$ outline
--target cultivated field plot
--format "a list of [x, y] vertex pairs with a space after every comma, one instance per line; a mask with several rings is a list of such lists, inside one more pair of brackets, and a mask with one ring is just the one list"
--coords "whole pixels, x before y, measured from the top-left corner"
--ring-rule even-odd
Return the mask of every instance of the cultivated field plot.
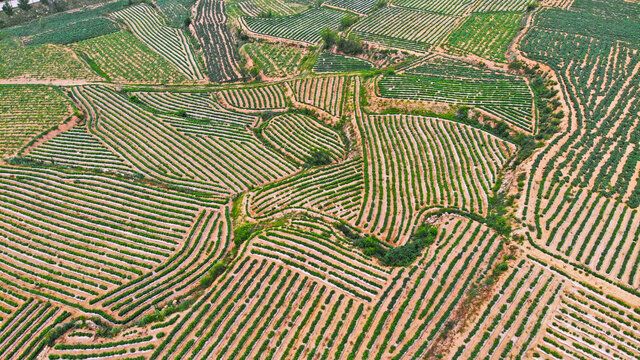
[[254, 139], [248, 142], [205, 136], [187, 136], [172, 125], [170, 120], [146, 110], [127, 100], [119, 94], [105, 87], [97, 86], [73, 87], [74, 97], [83, 104], [87, 112], [91, 115], [90, 130], [119, 155], [133, 165], [136, 170], [179, 187], [221, 195], [271, 181], [293, 172], [295, 168], [282, 157]]
[[359, 125], [364, 145], [365, 157], [366, 190], [361, 211], [355, 224], [390, 242], [404, 240], [415, 226], [420, 212], [426, 207], [454, 207], [481, 214], [486, 212], [489, 192], [497, 180], [499, 170], [515, 150], [515, 146], [491, 135], [457, 123], [417, 116], [391, 115], [374, 115], [365, 117]]
[[4, 38], [0, 40], [0, 360], [202, 360], [207, 359], [360, 360], [531, 360], [640, 360], [640, 3], [622, 0], [400, 0], [378, 1], [326, 0], [161, 0], [155, 1], [45, 0], [0, 12]]
[[166, 113], [164, 119], [168, 121], [180, 131], [186, 133], [215, 136], [239, 140], [247, 140], [251, 138], [247, 128], [257, 120], [254, 116], [227, 110], [214, 100], [211, 93], [145, 92], [136, 92], [132, 94], [139, 100], [155, 109]]
[[446, 103], [472, 105], [489, 114], [507, 122], [520, 129], [531, 132], [533, 128], [533, 98], [528, 85], [524, 79], [497, 72], [490, 71], [471, 66], [467, 64], [442, 58], [433, 58], [410, 67], [401, 75], [382, 76], [378, 82], [378, 90], [383, 97]]
[[46, 86], [30, 85], [0, 85], [0, 128], [2, 132], [0, 136], [0, 154], [5, 156], [11, 154], [25, 145], [33, 138], [46, 130], [60, 124], [72, 114], [73, 106], [70, 100], [58, 88]]
[[87, 64], [80, 59], [71, 50], [55, 45], [24, 46], [9, 40], [0, 41], [0, 59], [5, 63], [11, 62], [11, 66], [0, 66], [0, 79], [17, 79], [50, 80], [54, 79], [77, 80], [99, 80], [100, 78], [96, 73], [92, 72]]
[[389, 7], [376, 12], [356, 24], [351, 32], [364, 40], [392, 47], [423, 52], [428, 50], [437, 43], [452, 30], [457, 18], [452, 16], [438, 14], [417, 10], [395, 7]]
[[344, 99], [344, 94], [347, 88], [346, 84], [350, 79], [346, 77], [315, 77], [294, 81], [287, 84], [293, 89], [294, 95], [297, 101], [301, 103], [313, 106], [326, 112], [331, 115], [339, 117], [341, 115]]
[[[538, 15], [539, 21], [545, 28], [535, 26], [523, 41], [523, 50], [531, 57], [547, 64], [557, 71], [563, 92], [571, 99], [571, 120], [566, 131], [554, 140], [557, 151], [540, 153], [535, 159], [532, 171], [541, 173], [540, 183], [530, 180], [523, 204], [522, 215], [536, 226], [535, 242], [549, 251], [581, 264], [613, 281], [637, 287], [640, 282], [637, 275], [637, 233], [631, 223], [637, 222], [635, 209], [640, 203], [640, 187], [638, 183], [638, 149], [635, 144], [638, 134], [640, 79], [640, 52], [637, 45], [610, 40], [613, 35], [629, 39], [626, 24], [633, 28], [632, 21], [623, 14], [640, 11], [623, 2], [613, 2], [607, 6], [603, 16], [597, 18], [589, 14], [603, 8], [601, 4], [587, 0], [574, 3], [571, 11], [544, 11]], [[582, 34], [568, 33], [556, 28], [577, 17], [582, 19], [594, 32], [584, 29], [572, 28]], [[548, 214], [541, 213], [545, 209], [550, 209]], [[605, 23], [617, 24], [609, 28]]]
[[115, 33], [94, 38], [74, 44], [71, 48], [91, 59], [104, 75], [111, 81], [129, 83], [178, 83], [188, 81], [188, 77], [179, 70], [176, 66], [154, 51], [129, 32], [125, 31]]
[[332, 160], [336, 160], [342, 156], [344, 152], [344, 145], [339, 135], [333, 130], [327, 127], [310, 117], [297, 114], [285, 114], [276, 117], [270, 120], [264, 129], [264, 136], [272, 144], [281, 151], [288, 155], [303, 163], [308, 159], [314, 149], [324, 149], [329, 151]]
[[286, 106], [285, 94], [280, 86], [276, 84], [277, 85], [273, 85], [251, 88], [243, 88], [223, 91], [220, 93], [225, 102], [236, 108], [251, 110], [280, 109], [284, 109]]
[[250, 43], [243, 46], [242, 49], [251, 59], [255, 66], [263, 71], [264, 75], [271, 77], [284, 77], [296, 74], [301, 63], [309, 53], [306, 49], [288, 47], [280, 45], [265, 43], [261, 44], [257, 43]]
[[186, 36], [181, 30], [166, 26], [154, 8], [145, 4], [134, 6], [111, 14], [114, 18], [123, 20], [131, 29], [134, 34], [143, 42], [167, 60], [173, 64], [184, 74], [192, 80], [198, 80], [204, 78], [195, 55]]
[[354, 72], [373, 70], [374, 64], [366, 60], [354, 57], [331, 53], [323, 52], [318, 58], [312, 69], [316, 73], [331, 73]]
[[206, 65], [209, 80], [213, 82], [233, 82], [241, 79], [242, 75], [238, 62], [239, 56], [236, 49], [233, 45], [230, 32], [225, 24], [227, 18], [224, 10], [225, 2], [217, 0], [198, 0], [196, 8], [196, 15], [194, 19], [193, 26], [198, 39], [202, 48], [204, 58]]
[[529, 5], [535, 3], [530, 0], [481, 0], [474, 6], [473, 11], [476, 12], [488, 12], [511, 11], [522, 11], [526, 10]]
[[248, 30], [254, 33], [271, 37], [281, 38], [307, 44], [316, 44], [321, 38], [320, 33], [323, 28], [337, 29], [341, 19], [346, 13], [342, 11], [324, 7], [319, 8], [312, 8], [296, 15], [277, 17], [273, 18], [245, 17], [243, 19]]
[[88, 169], [96, 169], [100, 171], [109, 171], [119, 173], [132, 173], [132, 168], [102, 144], [99, 140], [88, 133], [86, 128], [82, 126], [77, 126], [72, 129], [57, 135], [43, 144], [30, 151], [27, 156], [32, 159], [62, 166], [87, 168]]
[[47, 43], [58, 44], [67, 44], [119, 31], [121, 28], [116, 22], [106, 17], [107, 14], [123, 9], [129, 4], [127, 0], [120, 0], [101, 4], [87, 8], [82, 11], [61, 12], [47, 17], [40, 21], [31, 21], [23, 25], [2, 30], [5, 34], [22, 38], [28, 45], [34, 45]]
[[471, 14], [462, 26], [455, 30], [446, 41], [445, 45], [462, 54], [469, 53], [491, 60], [501, 62], [506, 62], [505, 54], [509, 45], [520, 28], [523, 17], [523, 13], [513, 13], [506, 12], [502, 13]]
[[231, 8], [228, 12], [235, 13], [237, 8], [239, 13], [248, 16], [256, 17], [261, 15], [270, 13], [277, 16], [282, 16], [293, 15], [306, 9], [307, 6], [291, 1], [279, 0], [233, 0], [231, 1], [227, 1], [227, 6]]
[[191, 17], [191, 7], [195, 4], [196, 0], [159, 0], [155, 2], [155, 3], [160, 11], [167, 19], [169, 24], [173, 27], [179, 28], [185, 25], [185, 20]]

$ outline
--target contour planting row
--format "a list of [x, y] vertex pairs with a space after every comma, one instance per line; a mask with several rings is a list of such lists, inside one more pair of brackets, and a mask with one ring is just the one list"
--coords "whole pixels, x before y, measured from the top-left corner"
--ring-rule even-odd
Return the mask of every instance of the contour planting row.
[[294, 95], [297, 101], [304, 104], [310, 105], [325, 111], [331, 115], [338, 117], [342, 114], [343, 101], [347, 86], [348, 77], [314, 77], [297, 80], [287, 83], [293, 90]]
[[93, 62], [93, 66], [101, 71], [103, 76], [115, 82], [136, 83], [179, 83], [188, 80], [187, 76], [180, 71], [178, 67], [150, 48], [127, 30], [122, 31], [86, 40], [72, 45], [72, 49], [89, 58]]
[[[640, 128], [638, 124], [640, 104], [640, 52], [638, 48], [598, 37], [598, 32], [589, 37], [535, 28], [524, 38], [523, 49], [531, 58], [548, 63], [558, 73], [565, 95], [572, 103], [571, 112], [575, 120], [569, 122], [567, 131], [558, 141], [559, 150], [552, 155], [540, 159], [540, 165], [533, 171], [541, 171], [545, 176], [538, 189], [540, 193], [560, 182], [567, 183], [573, 186], [596, 191], [605, 196], [624, 202], [635, 209], [640, 203], [640, 186], [637, 169], [640, 158], [640, 149], [633, 145], [640, 141]], [[551, 48], [549, 44], [560, 44]]]
[[119, 316], [129, 319], [136, 318], [152, 309], [161, 307], [182, 296], [187, 292], [202, 284], [203, 279], [212, 268], [222, 257], [230, 246], [231, 225], [228, 207], [221, 211], [204, 211], [200, 213], [185, 240], [182, 248], [160, 266], [155, 269], [154, 273], [148, 273], [91, 301], [92, 304], [97, 304], [103, 307], [108, 308]]
[[49, 331], [69, 317], [71, 314], [58, 308], [49, 303], [29, 298], [20, 306], [10, 318], [0, 325], [0, 355], [2, 359], [13, 360], [31, 360], [36, 358], [45, 345], [46, 336]]
[[[299, 251], [299, 246], [286, 247], [293, 242], [303, 243], [310, 255], [333, 264], [337, 276], [350, 276], [347, 271], [370, 278], [371, 282], [360, 281], [360, 286], [373, 286], [377, 271], [371, 267], [352, 260], [344, 261], [342, 257], [332, 258], [332, 250], [345, 252], [316, 232], [311, 236], [274, 229], [271, 234], [251, 241], [262, 244], [263, 250], [252, 246], [253, 253], [239, 260], [231, 271], [201, 298], [168, 335], [149, 359], [194, 359], [214, 357], [218, 359], [251, 359], [263, 355], [267, 358], [317, 358], [324, 359], [359, 358], [417, 358], [424, 354], [434, 337], [443, 330], [458, 302], [470, 287], [473, 280], [486, 275], [493, 267], [493, 263], [502, 248], [489, 231], [465, 222], [451, 222], [434, 246], [436, 253], [424, 257], [425, 267], [399, 269], [388, 275], [386, 284], [368, 304], [348, 292], [344, 292], [333, 282], [320, 280], [314, 270], [297, 266], [298, 262], [283, 253]], [[467, 279], [459, 282], [450, 282], [450, 278]], [[306, 261], [319, 261], [305, 255]], [[353, 286], [346, 290], [353, 291], [357, 287]]]
[[193, 80], [204, 79], [194, 53], [186, 36], [180, 29], [173, 28], [168, 26], [163, 23], [162, 19], [152, 7], [146, 4], [139, 4], [141, 5], [132, 6], [112, 14], [113, 17], [125, 21], [135, 35], [152, 49], [174, 65], [184, 74], [189, 78]]
[[5, 210], [2, 215], [2, 221], [5, 226], [1, 229], [3, 249], [0, 253], [0, 270], [10, 282], [5, 285], [30, 293], [38, 287], [53, 299], [60, 298], [84, 301], [159, 266], [180, 247], [197, 211], [198, 200], [172, 192], [158, 190], [101, 176], [70, 175], [40, 169], [36, 171], [4, 168], [0, 174], [0, 200]]
[[369, 61], [355, 57], [327, 52], [322, 52], [318, 58], [312, 69], [314, 73], [338, 73], [358, 71], [364, 71], [373, 70], [374, 64]]
[[323, 4], [353, 12], [364, 15], [368, 14], [376, 10], [375, 6], [377, 2], [376, 0], [326, 0]]
[[527, 10], [529, 5], [534, 5], [536, 2], [529, 0], [481, 0], [473, 9], [474, 12], [489, 12], [512, 11], [519, 11], [521, 12]]
[[446, 1], [436, 0], [393, 0], [393, 4], [402, 7], [417, 9], [437, 13], [460, 16], [464, 14], [474, 2], [473, 0], [450, 0]]
[[462, 54], [471, 53], [480, 57], [500, 62], [506, 62], [506, 52], [508, 47], [520, 29], [522, 20], [524, 15], [518, 12], [506, 12], [502, 13], [473, 14], [467, 18], [463, 25], [454, 31], [446, 41], [446, 45], [452, 48], [453, 52]]
[[640, 263], [640, 247], [637, 242], [640, 235], [640, 218], [637, 211], [623, 204], [589, 191], [574, 188], [559, 183], [542, 193], [536, 204], [536, 212], [544, 215], [536, 217], [537, 227], [537, 243], [555, 253], [584, 264], [610, 278], [635, 287], [639, 285], [638, 267]]
[[562, 293], [558, 306], [544, 326], [537, 345], [531, 352], [543, 355], [550, 355], [555, 358], [598, 359], [640, 359], [640, 337], [637, 330], [640, 325], [639, 309], [631, 307], [622, 301], [597, 291], [576, 284]]
[[371, 260], [363, 258], [360, 254], [349, 247], [345, 246], [345, 240], [330, 235], [318, 229], [307, 227], [305, 223], [299, 223], [293, 226], [278, 228], [267, 231], [257, 236], [251, 243], [249, 251], [252, 255], [280, 261], [290, 267], [306, 274], [316, 281], [323, 282], [330, 286], [350, 294], [357, 298], [369, 301], [379, 293], [388, 279], [384, 271], [371, 263]]
[[553, 275], [534, 263], [523, 260], [516, 267], [503, 275], [504, 281], [496, 287], [496, 292], [486, 305], [481, 308], [481, 313], [467, 333], [463, 343], [453, 355], [452, 359], [508, 359], [512, 358], [521, 359], [535, 339], [544, 320], [550, 316], [549, 309], [558, 297], [558, 293], [563, 287], [563, 282]]
[[415, 225], [421, 211], [428, 207], [454, 207], [482, 214], [487, 212], [488, 200], [501, 168], [515, 151], [515, 146], [487, 133], [466, 125], [439, 119], [406, 115], [372, 115], [364, 117], [359, 125], [365, 152], [365, 197], [356, 224], [389, 241], [403, 241]]
[[99, 137], [120, 155], [142, 172], [180, 187], [205, 191], [215, 194], [226, 194], [277, 179], [295, 171], [294, 167], [275, 152], [267, 148], [256, 140], [242, 142], [206, 136], [186, 136], [154, 113], [147, 111], [107, 88], [99, 86], [73, 87], [74, 96], [85, 105], [89, 114], [94, 114], [90, 123], [90, 130]]
[[227, 6], [232, 9], [227, 10], [229, 14], [239, 11], [244, 15], [252, 16], [256, 17], [261, 15], [270, 13], [277, 16], [282, 16], [293, 15], [306, 7], [301, 4], [284, 0], [233, 0], [227, 2]]
[[294, 113], [289, 113], [275, 117], [269, 121], [263, 131], [263, 136], [279, 150], [291, 157], [302, 163], [309, 161], [313, 152], [322, 149], [328, 151], [332, 161], [337, 160], [343, 156], [345, 147], [338, 133], [322, 124], [318, 121], [308, 116]]
[[[507, 79], [476, 79], [470, 80], [461, 78], [457, 79], [447, 76], [425, 75], [416, 76], [402, 75], [383, 76], [379, 81], [378, 85], [381, 96], [389, 98], [395, 98], [457, 104], [472, 105], [494, 115], [515, 126], [527, 131], [533, 131], [533, 100], [527, 83], [523, 80], [515, 78]], [[420, 70], [411, 69], [414, 73]]]

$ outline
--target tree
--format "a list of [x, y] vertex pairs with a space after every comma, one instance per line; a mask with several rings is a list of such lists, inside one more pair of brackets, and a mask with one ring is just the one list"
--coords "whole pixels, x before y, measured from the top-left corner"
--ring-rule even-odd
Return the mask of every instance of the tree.
[[348, 28], [354, 24], [359, 20], [359, 17], [354, 15], [355, 16], [351, 16], [349, 13], [342, 18], [341, 19], [339, 27], [339, 30], [342, 31]]
[[18, 0], [18, 7], [23, 11], [28, 11], [31, 7], [29, 0]]
[[338, 50], [346, 54], [355, 55], [359, 54], [363, 52], [363, 45], [361, 41], [352, 36], [347, 37], [343, 37], [339, 38], [337, 44]]
[[329, 28], [325, 28], [320, 33], [321, 37], [325, 44], [325, 48], [329, 48], [335, 44], [338, 38], [338, 36], [337, 32], [332, 30]]
[[306, 160], [306, 164], [312, 166], [320, 166], [330, 164], [332, 161], [331, 157], [331, 153], [327, 149], [323, 148], [313, 148], [310, 154]]
[[2, 7], [3, 13], [4, 11], [7, 16], [12, 16], [13, 14], [13, 8], [8, 1], [5, 1], [4, 5]]

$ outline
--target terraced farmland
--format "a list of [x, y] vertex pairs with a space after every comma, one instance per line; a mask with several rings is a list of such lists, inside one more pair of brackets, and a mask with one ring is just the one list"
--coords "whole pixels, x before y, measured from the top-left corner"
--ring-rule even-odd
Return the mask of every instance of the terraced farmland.
[[0, 85], [0, 127], [2, 131], [0, 137], [0, 149], [3, 155], [8, 155], [26, 145], [35, 136], [60, 124], [72, 115], [72, 102], [63, 95], [60, 89], [53, 87], [33, 85]]
[[187, 38], [180, 30], [165, 26], [153, 7], [142, 4], [119, 11], [113, 14], [115, 18], [123, 20], [131, 29], [134, 34], [143, 42], [168, 61], [175, 65], [181, 72], [191, 79], [196, 80], [202, 79], [203, 77], [194, 53]]
[[506, 53], [508, 47], [520, 28], [523, 17], [522, 13], [515, 13], [504, 12], [500, 13], [484, 13], [472, 14], [465, 22], [462, 26], [452, 33], [446, 42], [446, 46], [450, 46], [455, 51], [468, 52], [486, 59], [502, 62], [506, 62]]
[[184, 74], [173, 64], [152, 50], [130, 33], [125, 30], [120, 32], [99, 37], [77, 43], [72, 48], [78, 52], [90, 58], [105, 76], [114, 82], [137, 83], [176, 83], [188, 81], [188, 77]]
[[209, 80], [213, 82], [231, 82], [239, 80], [243, 77], [238, 62], [239, 57], [236, 49], [231, 42], [232, 40], [231, 35], [225, 24], [226, 18], [224, 10], [224, 2], [217, 0], [198, 0], [196, 8], [196, 15], [194, 19], [193, 25], [200, 44], [203, 50], [203, 54], [207, 69]]
[[453, 29], [456, 17], [415, 10], [396, 7], [388, 7], [377, 12], [357, 23], [351, 32], [366, 41], [377, 43], [395, 48], [406, 49], [421, 52], [428, 51], [433, 45], [438, 43], [447, 33]]
[[324, 28], [337, 29], [341, 18], [346, 14], [342, 11], [323, 7], [321, 8], [312, 8], [301, 13], [293, 15], [271, 18], [245, 17], [243, 20], [248, 30], [256, 34], [285, 39], [307, 44], [315, 44], [321, 39], [320, 32]]
[[321, 53], [313, 67], [313, 71], [317, 73], [337, 73], [357, 71], [364, 71], [371, 70], [374, 66], [372, 63], [366, 60], [354, 57], [330, 53]]
[[243, 51], [248, 54], [257, 68], [262, 70], [266, 76], [275, 77], [281, 77], [296, 74], [302, 61], [308, 53], [306, 50], [267, 43], [261, 44], [256, 44], [250, 43], [242, 47]]
[[510, 76], [500, 73], [488, 71], [467, 65], [437, 58], [407, 69], [403, 75], [384, 76], [379, 80], [378, 85], [381, 97], [417, 100], [435, 102], [472, 105], [487, 113], [526, 131], [533, 131], [533, 100], [530, 88], [524, 79]]
[[640, 214], [640, 162], [638, 128], [640, 121], [640, 3], [621, 0], [526, 1], [522, 0], [394, 0], [390, 1], [178, 0], [139, 1], [61, 0], [3, 9], [0, 63], [0, 360], [314, 359], [318, 360], [501, 359], [640, 359]]

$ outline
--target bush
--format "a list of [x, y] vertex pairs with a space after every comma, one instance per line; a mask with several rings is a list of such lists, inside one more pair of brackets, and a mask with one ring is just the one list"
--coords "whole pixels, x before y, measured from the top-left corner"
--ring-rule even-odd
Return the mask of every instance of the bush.
[[215, 264], [214, 264], [210, 270], [208, 272], [200, 281], [200, 285], [202, 288], [206, 288], [222, 274], [223, 274], [227, 267], [224, 263], [219, 262]]
[[250, 238], [253, 234], [255, 230], [255, 225], [253, 224], [244, 224], [242, 225], [237, 227], [234, 231], [234, 241], [236, 245], [237, 246], [238, 246]]
[[334, 45], [337, 41], [338, 37], [338, 33], [328, 28], [324, 28], [320, 33], [321, 37], [325, 44], [325, 48], [328, 48]]
[[342, 37], [338, 39], [337, 44], [338, 50], [346, 54], [355, 55], [359, 54], [363, 52], [363, 45], [361, 41], [352, 36], [347, 37]]
[[328, 149], [322, 148], [313, 148], [310, 154], [306, 160], [306, 164], [310, 166], [321, 166], [330, 164], [332, 162], [331, 153]]
[[349, 15], [351, 14], [346, 14], [340, 21], [339, 30], [342, 31], [350, 27], [354, 24], [359, 20], [359, 17], [354, 15], [354, 16]]

